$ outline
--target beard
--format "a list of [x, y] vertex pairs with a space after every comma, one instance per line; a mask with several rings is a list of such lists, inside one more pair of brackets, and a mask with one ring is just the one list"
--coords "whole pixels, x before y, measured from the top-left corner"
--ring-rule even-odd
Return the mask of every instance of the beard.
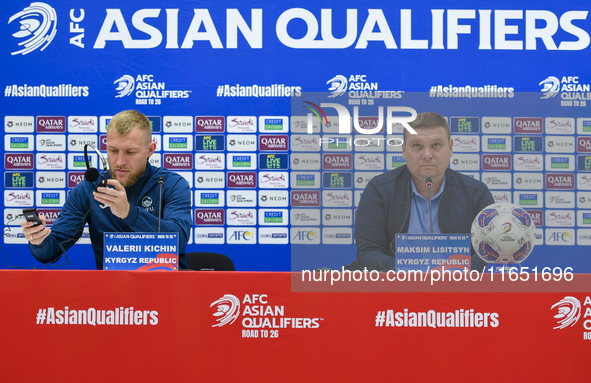
[[123, 182], [118, 179], [117, 176], [116, 170], [122, 168], [115, 168], [111, 169], [111, 174], [113, 178], [114, 179], [120, 182], [123, 187], [128, 187], [134, 185], [144, 173], [146, 168], [146, 163], [144, 163], [142, 167], [135, 172], [130, 174], [126, 181]]

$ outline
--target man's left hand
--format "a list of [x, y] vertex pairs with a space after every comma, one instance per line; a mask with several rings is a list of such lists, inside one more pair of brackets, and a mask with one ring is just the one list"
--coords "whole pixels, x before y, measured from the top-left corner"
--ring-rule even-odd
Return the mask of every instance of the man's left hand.
[[96, 191], [92, 193], [96, 201], [109, 206], [112, 213], [119, 218], [124, 219], [128, 216], [130, 208], [127, 198], [126, 192], [123, 186], [117, 180], [109, 179], [106, 184], [113, 186], [115, 189], [107, 187], [98, 187]]

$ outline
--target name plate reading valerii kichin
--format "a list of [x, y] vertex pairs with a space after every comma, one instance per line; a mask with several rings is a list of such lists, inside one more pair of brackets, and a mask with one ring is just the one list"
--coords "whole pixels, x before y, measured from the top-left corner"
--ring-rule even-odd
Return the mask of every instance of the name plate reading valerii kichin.
[[179, 250], [178, 237], [178, 233], [104, 233], [104, 270], [137, 270], [141, 271], [164, 270], [174, 271], [178, 270], [178, 254]]
[[433, 270], [458, 270], [471, 271], [471, 244], [470, 235], [464, 234], [397, 234], [395, 244], [396, 266], [396, 270], [416, 270], [426, 272]]

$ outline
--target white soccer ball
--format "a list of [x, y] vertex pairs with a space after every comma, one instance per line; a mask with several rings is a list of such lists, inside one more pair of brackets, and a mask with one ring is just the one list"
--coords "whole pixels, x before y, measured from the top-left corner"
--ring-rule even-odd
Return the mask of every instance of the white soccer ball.
[[511, 263], [520, 263], [530, 255], [535, 245], [535, 226], [529, 214], [523, 209], [515, 205], [506, 203], [495, 203], [486, 207], [475, 217], [471, 229], [471, 238], [473, 247], [478, 255], [487, 262], [504, 264]]

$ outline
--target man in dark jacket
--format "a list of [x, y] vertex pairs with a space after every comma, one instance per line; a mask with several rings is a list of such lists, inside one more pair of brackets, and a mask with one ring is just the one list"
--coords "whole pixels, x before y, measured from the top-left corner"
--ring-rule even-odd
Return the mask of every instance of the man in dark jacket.
[[109, 166], [108, 177], [108, 187], [97, 187], [101, 178], [93, 182], [84, 181], [77, 185], [70, 193], [58, 218], [50, 229], [45, 226], [46, 218], [40, 214], [42, 225], [33, 227], [31, 222], [24, 221], [21, 226], [32, 253], [38, 260], [45, 263], [55, 261], [80, 238], [84, 224], [88, 223], [97, 269], [103, 269], [103, 232], [156, 232], [158, 228], [159, 200], [160, 200], [158, 178], [163, 177], [161, 232], [177, 232], [179, 241], [179, 267], [187, 269], [187, 264], [184, 251], [187, 244], [192, 223], [189, 184], [183, 177], [166, 169], [153, 167], [148, 161], [157, 146], [151, 139], [151, 127], [149, 119], [140, 112], [129, 110], [118, 113], [111, 119], [107, 132], [107, 149]]
[[[427, 178], [432, 180], [431, 193], [433, 224], [433, 233], [470, 233], [472, 221], [481, 210], [494, 202], [491, 192], [484, 183], [449, 169], [450, 159], [453, 155], [453, 142], [447, 120], [438, 114], [425, 112], [418, 114], [416, 120], [409, 124], [417, 131], [416, 135], [404, 131], [402, 150], [406, 165], [373, 178], [363, 192], [358, 208], [355, 225], [355, 236], [357, 251], [357, 259], [362, 267], [373, 268], [377, 260], [388, 270], [395, 270], [394, 245], [395, 235], [399, 233], [430, 233], [430, 223]], [[486, 263], [472, 251], [472, 269], [482, 270]]]

